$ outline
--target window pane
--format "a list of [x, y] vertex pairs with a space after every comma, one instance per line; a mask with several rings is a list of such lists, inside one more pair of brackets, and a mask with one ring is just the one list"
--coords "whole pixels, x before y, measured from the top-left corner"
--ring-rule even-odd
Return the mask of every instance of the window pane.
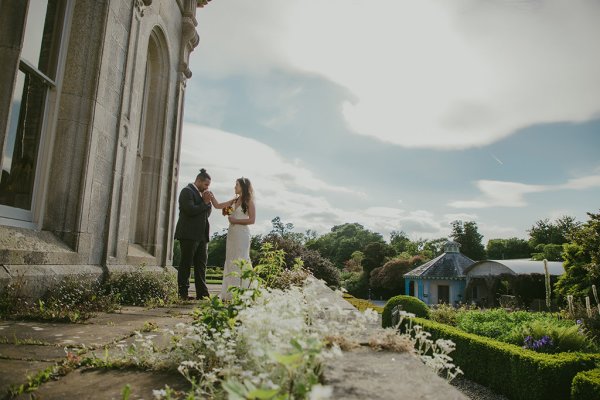
[[65, 4], [65, 0], [30, 0], [27, 17], [23, 42], [23, 48], [21, 52], [21, 58], [27, 60], [31, 65], [36, 66], [39, 70], [50, 78], [55, 79], [56, 73], [56, 64], [61, 36]]
[[30, 210], [31, 204], [39, 144], [45, 104], [45, 98], [47, 89], [42, 80], [31, 74], [19, 71], [16, 88], [12, 99], [11, 116], [2, 156], [2, 168], [0, 180], [0, 204], [12, 207]]
[[48, 0], [30, 0], [27, 17], [23, 42], [23, 48], [21, 52], [21, 57], [29, 61], [32, 65], [37, 66], [39, 61], [46, 15], [48, 4]]

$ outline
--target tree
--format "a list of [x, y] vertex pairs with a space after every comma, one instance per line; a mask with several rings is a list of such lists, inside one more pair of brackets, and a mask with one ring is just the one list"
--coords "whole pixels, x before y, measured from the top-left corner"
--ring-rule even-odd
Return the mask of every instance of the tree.
[[307, 247], [317, 251], [324, 257], [328, 259], [339, 268], [343, 268], [345, 261], [349, 260], [355, 251], [363, 251], [368, 244], [375, 242], [385, 244], [382, 235], [366, 229], [361, 225], [357, 223], [346, 223], [348, 224], [338, 225], [333, 227], [330, 232], [306, 243]]
[[538, 220], [528, 231], [530, 237], [529, 242], [531, 247], [535, 249], [540, 245], [555, 244], [561, 245], [565, 243], [569, 242], [571, 236], [577, 232], [581, 228], [581, 223], [576, 221], [574, 217], [568, 216], [563, 216], [552, 222], [548, 219]]
[[569, 294], [574, 296], [577, 300], [582, 301], [585, 296], [591, 296], [592, 292], [591, 287], [593, 283], [600, 290], [600, 213], [596, 214], [588, 213], [589, 219], [586, 223], [578, 227], [571, 235], [571, 239], [570, 243], [563, 245], [563, 253], [565, 273], [559, 279], [555, 287], [556, 293], [564, 300]]
[[476, 222], [470, 221], [465, 222], [457, 220], [451, 223], [452, 227], [451, 237], [457, 242], [461, 244], [461, 253], [474, 260], [484, 260], [486, 257], [485, 249], [481, 241], [482, 241], [483, 235], [479, 234]]
[[391, 259], [382, 266], [373, 270], [370, 275], [370, 285], [375, 296], [382, 296], [387, 298], [393, 296], [401, 294], [405, 294], [405, 280], [403, 275], [425, 262], [422, 256], [416, 256], [409, 259], [399, 258]]
[[294, 232], [294, 225], [291, 223], [283, 223], [278, 215], [271, 220], [272, 225], [272, 229], [269, 235], [277, 235], [285, 238], [289, 238], [299, 243], [304, 243], [307, 237], [303, 234], [298, 232]]
[[390, 234], [390, 246], [395, 250], [396, 254], [400, 254], [408, 251], [410, 246], [411, 242], [407, 235], [404, 231], [392, 231]]
[[361, 273], [363, 272], [362, 261], [364, 258], [364, 253], [363, 253], [359, 251], [355, 251], [351, 256], [351, 259], [347, 260], [344, 264], [344, 271], [346, 272]]
[[562, 257], [563, 249], [563, 245], [555, 244], [548, 244], [544, 245], [540, 243], [536, 248], [536, 252], [532, 254], [532, 259], [540, 261], [545, 259], [549, 261], [563, 261], [563, 255]]
[[388, 258], [394, 255], [394, 251], [390, 246], [385, 243], [379, 242], [372, 242], [365, 246], [363, 250], [364, 257], [361, 262], [364, 271], [369, 274], [374, 269], [382, 266]]
[[530, 258], [532, 251], [528, 241], [514, 237], [507, 239], [490, 239], [487, 244], [486, 248], [487, 256], [490, 259], [498, 260], [507, 259], [511, 259]]

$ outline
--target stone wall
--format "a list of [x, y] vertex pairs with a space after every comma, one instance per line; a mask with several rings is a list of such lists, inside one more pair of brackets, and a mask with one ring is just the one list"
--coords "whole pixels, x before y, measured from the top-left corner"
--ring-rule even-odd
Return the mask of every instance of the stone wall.
[[[32, 220], [12, 224], [10, 219], [0, 218], [0, 287], [18, 276], [27, 276], [32, 294], [41, 294], [48, 275], [84, 272], [101, 275], [142, 264], [152, 268], [167, 268], [172, 262], [172, 247], [183, 101], [186, 81], [191, 75], [188, 65], [189, 54], [198, 43], [195, 17], [197, 2], [192, 0], [66, 0], [66, 18], [62, 56], [56, 86], [50, 94], [39, 164], [43, 171], [36, 182], [37, 207], [32, 213]], [[0, 54], [18, 54], [19, 46], [0, 42]], [[0, 129], [5, 129], [10, 99], [8, 105], [0, 102]], [[23, 20], [23, 8], [12, 11], [17, 22]], [[9, 80], [0, 79], [1, 90], [8, 93]], [[7, 2], [0, 1], [0, 8], [5, 9]]]

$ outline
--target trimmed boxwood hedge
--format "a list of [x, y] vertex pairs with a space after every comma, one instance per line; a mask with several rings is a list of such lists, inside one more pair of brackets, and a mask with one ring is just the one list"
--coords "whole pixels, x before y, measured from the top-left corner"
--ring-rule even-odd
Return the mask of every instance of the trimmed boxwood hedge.
[[428, 318], [429, 314], [429, 308], [424, 302], [413, 296], [399, 295], [389, 299], [386, 303], [382, 315], [382, 325], [384, 328], [392, 326], [392, 310], [399, 304], [404, 311], [415, 314], [416, 317]]
[[431, 333], [433, 341], [439, 338], [452, 340], [456, 345], [456, 350], [450, 354], [455, 364], [461, 368], [466, 378], [479, 383], [514, 400], [564, 400], [570, 397], [573, 378], [580, 372], [596, 368], [596, 362], [600, 362], [600, 354], [568, 353], [551, 354], [539, 353], [516, 346], [473, 334], [466, 333], [454, 327], [421, 318], [414, 318], [412, 324], [419, 324], [427, 331]]
[[596, 400], [600, 399], [600, 370], [599, 368], [588, 371], [579, 372], [573, 380], [571, 391], [571, 400]]

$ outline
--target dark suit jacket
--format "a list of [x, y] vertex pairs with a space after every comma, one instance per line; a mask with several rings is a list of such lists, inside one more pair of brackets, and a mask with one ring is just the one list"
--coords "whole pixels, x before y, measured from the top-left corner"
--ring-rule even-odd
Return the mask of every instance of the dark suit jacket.
[[175, 232], [175, 239], [184, 240], [209, 241], [209, 225], [208, 218], [212, 210], [211, 205], [204, 202], [198, 191], [193, 183], [183, 188], [179, 196], [179, 217]]

